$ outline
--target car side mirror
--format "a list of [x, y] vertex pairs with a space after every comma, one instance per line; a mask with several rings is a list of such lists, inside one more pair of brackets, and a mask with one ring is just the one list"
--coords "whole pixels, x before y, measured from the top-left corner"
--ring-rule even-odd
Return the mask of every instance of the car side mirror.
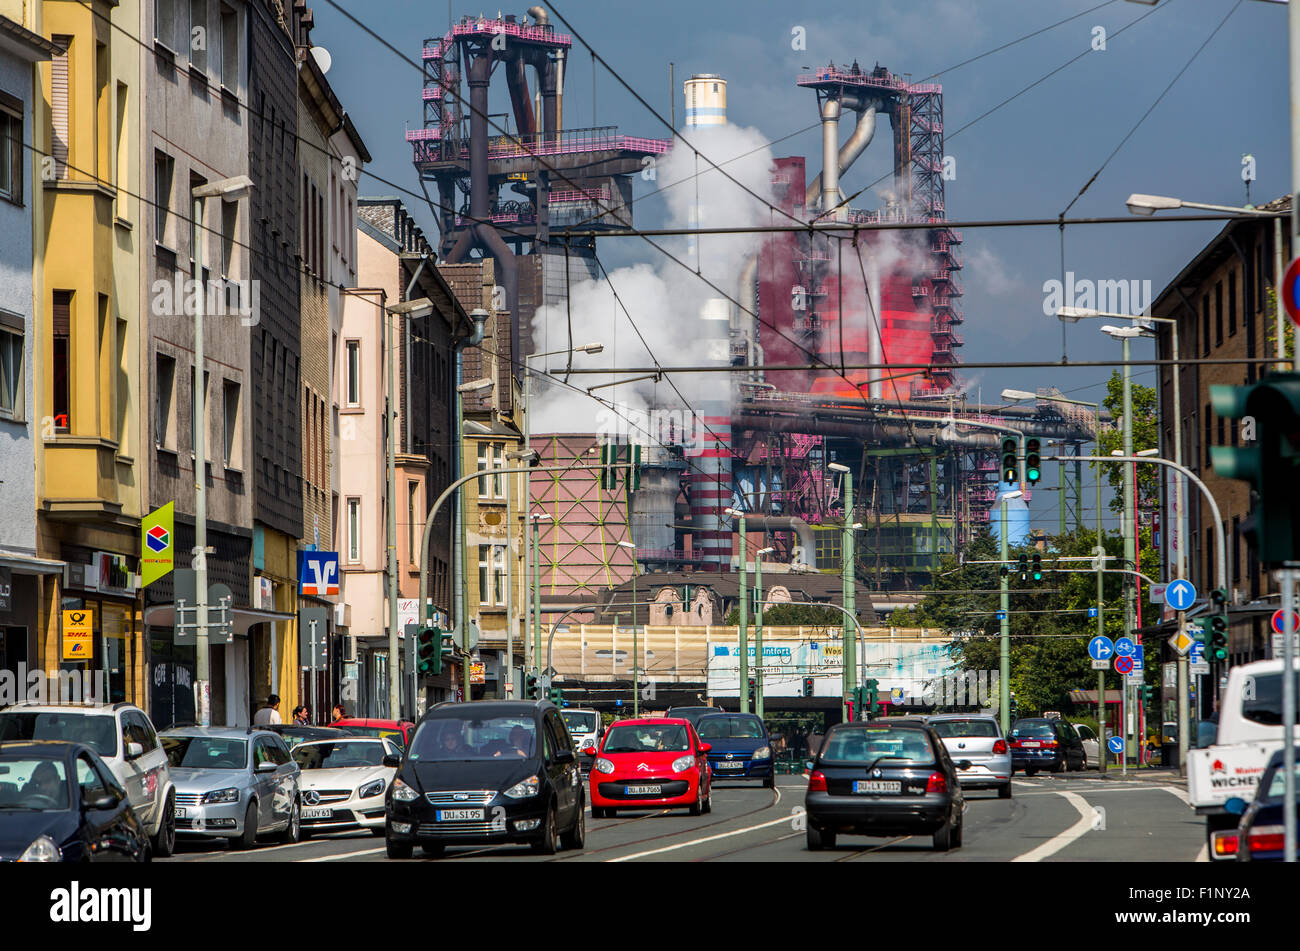
[[593, 746], [589, 746], [582, 749], [582, 754], [588, 756], [593, 756], [597, 755], [597, 748]]
[[138, 758], [143, 755], [144, 751], [143, 745], [137, 742], [127, 742], [125, 749], [125, 759], [130, 760]]
[[393, 754], [386, 754], [381, 761], [381, 766], [389, 768], [400, 768], [402, 760], [400, 756]]
[[555, 761], [560, 764], [569, 763], [575, 761], [575, 756], [572, 750], [564, 749], [557, 752], [555, 757]]
[[813, 769], [815, 765], [813, 761], [806, 761], [804, 765], [806, 769], [811, 770]]
[[972, 767], [972, 762], [968, 759], [964, 759], [957, 761], [956, 765], [959, 770], [966, 770]]
[[707, 743], [702, 743], [700, 748], [700, 752], [706, 754], [710, 752], [712, 748], [711, 744]]
[[1225, 801], [1223, 808], [1228, 813], [1234, 815], [1241, 815], [1246, 811], [1247, 805], [1244, 799], [1237, 797], [1231, 797]]
[[111, 792], [106, 792], [86, 802], [86, 808], [97, 811], [113, 809], [117, 807], [120, 801], [119, 797]]
[[255, 771], [259, 773], [268, 772], [274, 772], [277, 768], [277, 764], [272, 761], [268, 760], [258, 764]]

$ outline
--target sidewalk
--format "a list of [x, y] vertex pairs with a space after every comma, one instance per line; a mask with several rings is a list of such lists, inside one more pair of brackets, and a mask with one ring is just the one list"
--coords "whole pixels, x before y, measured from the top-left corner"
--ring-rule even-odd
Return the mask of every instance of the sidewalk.
[[1139, 781], [1156, 783], [1164, 785], [1185, 785], [1186, 781], [1178, 769], [1159, 767], [1137, 767], [1130, 765], [1125, 774], [1118, 764], [1108, 764], [1106, 771], [1103, 775], [1099, 775], [1094, 768], [1087, 771], [1095, 777], [1108, 780]]

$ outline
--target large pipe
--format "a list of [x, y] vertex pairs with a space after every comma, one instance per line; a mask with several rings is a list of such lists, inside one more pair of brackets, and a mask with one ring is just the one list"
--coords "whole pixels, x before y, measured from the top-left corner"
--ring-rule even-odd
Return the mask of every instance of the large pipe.
[[[735, 318], [737, 324], [736, 328], [746, 343], [746, 364], [751, 367], [762, 363], [757, 357], [757, 322], [758, 304], [756, 283], [759, 252], [755, 252], [746, 258], [741, 270], [737, 298], [739, 305]], [[751, 371], [748, 375], [752, 381], [757, 376], [762, 375]]]
[[[838, 99], [828, 98], [823, 101], [821, 110], [823, 169], [820, 211], [824, 214], [838, 204], [839, 178], [838, 149], [838, 125], [841, 113], [841, 107]], [[839, 209], [836, 213], [837, 220], [843, 210]]]
[[556, 87], [556, 115], [555, 119], [556, 125], [555, 130], [558, 138], [559, 132], [563, 129], [562, 110], [563, 105], [564, 71], [565, 52], [562, 48], [556, 50], [557, 78]]
[[511, 101], [520, 137], [536, 135], [536, 122], [531, 99], [529, 94], [525, 60], [521, 50], [515, 48], [508, 61], [506, 76]]
[[549, 17], [547, 12], [542, 6], [533, 6], [527, 9], [527, 14], [532, 17], [536, 26], [545, 27], [549, 25]]
[[[858, 114], [857, 124], [849, 139], [838, 152], [838, 176], [842, 177], [865, 150], [872, 140], [876, 130], [876, 119], [879, 101], [872, 100], [860, 109], [855, 109]], [[806, 188], [805, 203], [809, 207], [822, 196], [822, 175], [818, 174]], [[838, 189], [837, 199], [843, 200], [843, 189]], [[852, 107], [852, 103], [846, 98], [841, 102]]]
[[799, 541], [793, 550], [791, 564], [800, 565], [815, 565], [815, 541], [810, 525], [803, 520], [796, 517], [746, 514], [746, 530], [759, 530], [792, 531]]

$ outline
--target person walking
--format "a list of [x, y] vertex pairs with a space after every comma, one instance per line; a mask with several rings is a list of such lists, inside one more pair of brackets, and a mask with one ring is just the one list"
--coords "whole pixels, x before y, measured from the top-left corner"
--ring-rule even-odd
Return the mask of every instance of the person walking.
[[310, 725], [310, 719], [307, 706], [301, 704], [293, 709], [293, 721], [295, 725]]
[[282, 723], [282, 719], [278, 709], [281, 701], [278, 695], [273, 693], [266, 699], [266, 705], [255, 714], [253, 722], [255, 726], [262, 726]]

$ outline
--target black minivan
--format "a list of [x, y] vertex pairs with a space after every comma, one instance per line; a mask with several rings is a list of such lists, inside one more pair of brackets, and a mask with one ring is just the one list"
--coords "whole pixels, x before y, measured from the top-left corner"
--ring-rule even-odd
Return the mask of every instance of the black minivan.
[[386, 797], [386, 851], [389, 858], [409, 858], [418, 844], [428, 856], [441, 857], [447, 845], [485, 845], [527, 843], [542, 854], [554, 854], [559, 848], [582, 849], [585, 838], [585, 792], [572, 739], [555, 705], [548, 701], [487, 701], [438, 705], [422, 717]]

